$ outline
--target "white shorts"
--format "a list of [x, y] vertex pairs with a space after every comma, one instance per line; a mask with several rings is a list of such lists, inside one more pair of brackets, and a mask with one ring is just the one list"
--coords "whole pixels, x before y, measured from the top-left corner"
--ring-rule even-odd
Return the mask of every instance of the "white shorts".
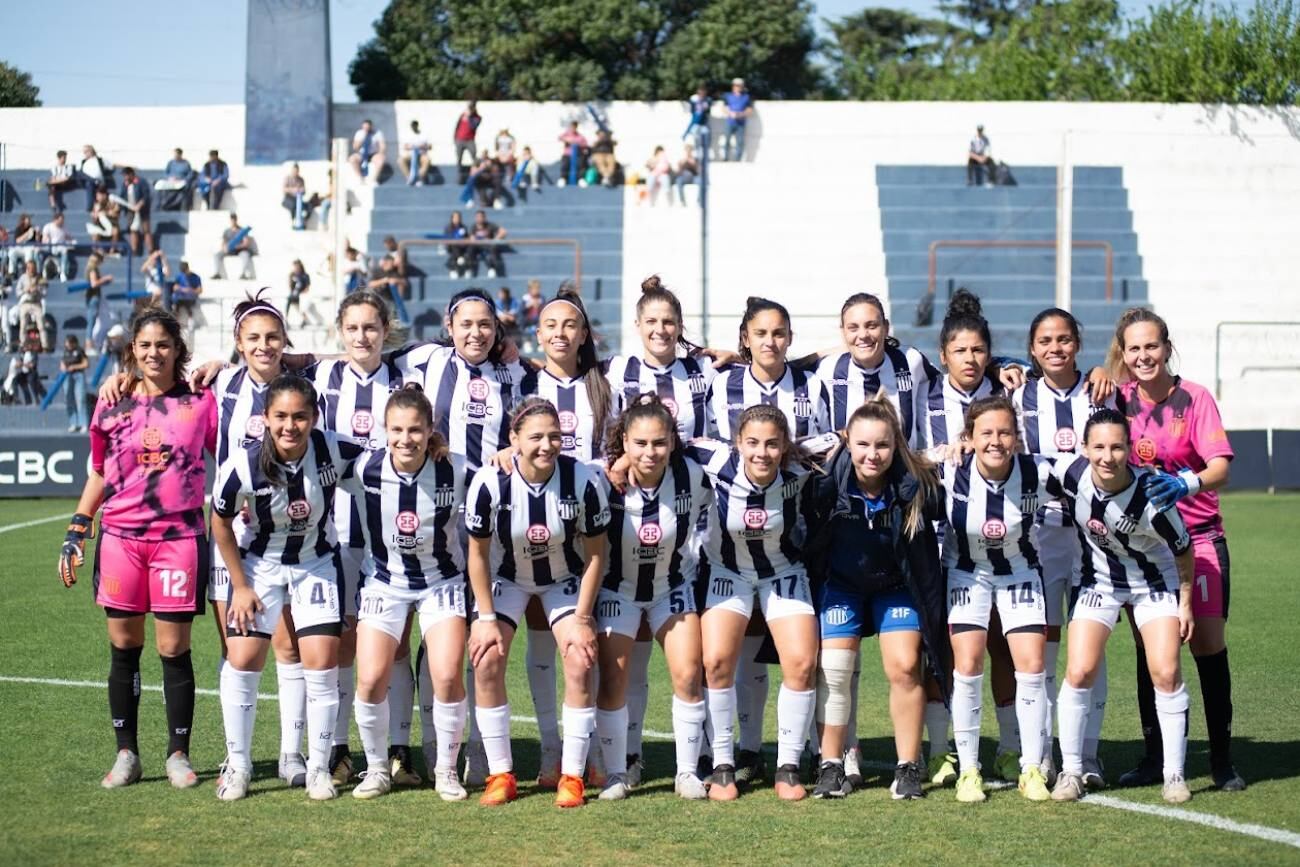
[[948, 622], [950, 626], [972, 626], [988, 629], [993, 605], [996, 604], [1004, 634], [1027, 627], [1044, 627], [1046, 622], [1044, 612], [1044, 594], [1040, 576], [1033, 570], [1002, 576], [992, 575], [986, 572], [970, 573], [952, 568], [947, 570], [948, 606]]
[[[579, 593], [579, 579], [572, 577], [544, 587], [529, 587], [520, 585], [512, 581], [494, 578], [492, 582], [492, 589], [495, 612], [499, 619], [518, 629], [524, 621], [524, 613], [531, 598], [538, 595], [549, 626], [553, 627], [557, 621], [575, 611]], [[478, 610], [477, 600], [473, 608], [476, 614]]]
[[684, 584], [670, 590], [658, 599], [648, 602], [636, 602], [620, 593], [604, 589], [600, 590], [596, 605], [596, 614], [599, 630], [608, 637], [613, 633], [635, 639], [644, 615], [652, 635], [657, 635], [666, 622], [674, 616], [696, 612], [693, 588]]
[[466, 585], [463, 575], [433, 582], [428, 588], [417, 591], [399, 591], [382, 582], [371, 580], [360, 590], [360, 622], [384, 632], [400, 642], [409, 613], [414, 610], [419, 614], [419, 629], [422, 636], [435, 626], [451, 618], [465, 619], [466, 613]]
[[1074, 586], [1075, 574], [1082, 557], [1075, 527], [1049, 524], [1037, 524], [1034, 529], [1036, 535], [1033, 540], [1039, 556], [1046, 607], [1046, 622], [1048, 626], [1062, 626], [1065, 621], [1065, 602], [1070, 588]]
[[754, 599], [758, 599], [763, 615], [768, 622], [792, 615], [815, 616], [807, 575], [801, 566], [785, 574], [755, 582], [714, 565], [705, 600], [705, 610], [716, 608], [737, 613], [747, 619], [753, 615]]
[[340, 567], [338, 555], [330, 555], [296, 565], [284, 565], [252, 557], [244, 558], [245, 575], [264, 606], [264, 610], [256, 614], [253, 631], [269, 639], [280, 621], [283, 609], [288, 604], [297, 634], [313, 628], [339, 625], [343, 623], [339, 597]]
[[340, 591], [342, 611], [345, 618], [355, 619], [358, 615], [360, 586], [362, 582], [362, 567], [366, 552], [364, 548], [352, 548], [341, 544], [340, 553], [342, 568]]
[[218, 547], [214, 540], [211, 544], [210, 565], [210, 573], [207, 591], [207, 597], [209, 601], [225, 604], [229, 602], [230, 592], [230, 582], [229, 571], [225, 564]]
[[1139, 630], [1152, 620], [1163, 617], [1177, 618], [1179, 614], [1178, 591], [1162, 591], [1103, 589], [1095, 587], [1079, 588], [1072, 606], [1071, 621], [1085, 619], [1100, 623], [1112, 630], [1118, 621], [1120, 610], [1125, 606], [1131, 606], [1135, 623]]

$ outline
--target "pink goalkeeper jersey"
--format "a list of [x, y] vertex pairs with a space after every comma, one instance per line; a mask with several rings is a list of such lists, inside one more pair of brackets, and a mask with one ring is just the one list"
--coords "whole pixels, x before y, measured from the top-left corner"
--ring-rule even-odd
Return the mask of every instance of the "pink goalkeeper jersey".
[[[1204, 387], [1175, 376], [1173, 391], [1162, 402], [1151, 403], [1141, 398], [1135, 381], [1122, 386], [1116, 398], [1117, 405], [1130, 422], [1132, 447], [1131, 462], [1141, 466], [1153, 466], [1171, 474], [1187, 468], [1199, 474], [1213, 457], [1225, 457], [1231, 460], [1234, 455], [1214, 399]], [[1192, 536], [1223, 532], [1217, 491], [1205, 491], [1179, 501], [1178, 508]]]
[[203, 535], [205, 530], [203, 508], [208, 489], [204, 453], [214, 451], [217, 425], [216, 402], [211, 389], [195, 395], [182, 383], [163, 396], [127, 396], [114, 406], [98, 401], [90, 427], [92, 468], [105, 478], [102, 518], [104, 528], [115, 534], [143, 540], [162, 540]]

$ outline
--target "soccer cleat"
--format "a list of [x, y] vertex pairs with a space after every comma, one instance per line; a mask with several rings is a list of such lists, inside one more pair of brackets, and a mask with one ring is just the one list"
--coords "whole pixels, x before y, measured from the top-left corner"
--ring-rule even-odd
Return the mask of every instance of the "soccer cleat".
[[170, 755], [166, 761], [165, 767], [169, 781], [174, 788], [183, 789], [195, 786], [198, 782], [198, 778], [192, 767], [190, 760], [187, 754], [181, 751], [176, 751]]
[[1082, 776], [1084, 784], [1088, 791], [1104, 790], [1107, 786], [1104, 774], [1104, 769], [1099, 758], [1084, 758], [1082, 762], [1083, 772]]
[[852, 790], [861, 789], [864, 785], [864, 778], [861, 771], [861, 752], [860, 747], [854, 746], [845, 751], [843, 758], [843, 768], [846, 781]]
[[1080, 774], [1063, 770], [1058, 774], [1055, 786], [1052, 791], [1051, 798], [1055, 801], [1077, 801], [1083, 797], [1086, 790]]
[[951, 753], [945, 753], [931, 757], [928, 767], [928, 773], [932, 784], [938, 786], [945, 786], [956, 781], [958, 776], [957, 765], [957, 757]]
[[515, 800], [517, 796], [517, 782], [513, 773], [506, 772], [499, 774], [489, 775], [485, 782], [485, 790], [479, 802], [482, 807], [500, 806]]
[[815, 799], [844, 798], [852, 789], [852, 785], [848, 783], [844, 764], [826, 761], [821, 764], [817, 781], [812, 794]]
[[[470, 741], [465, 750], [465, 762], [462, 780], [466, 788], [476, 788], [485, 785], [489, 777], [489, 770], [486, 755], [481, 741]], [[511, 774], [512, 785], [515, 780]]]
[[688, 800], [700, 800], [708, 798], [708, 788], [700, 777], [692, 773], [686, 772], [677, 774], [674, 780], [674, 791], [680, 798]]
[[995, 758], [992, 771], [995, 778], [1010, 782], [1015, 782], [1019, 779], [1020, 771], [1020, 754], [1015, 751], [1000, 751]]
[[138, 755], [130, 749], [122, 749], [117, 753], [114, 764], [110, 770], [101, 780], [101, 787], [108, 789], [123, 787], [138, 782], [142, 775], [142, 766]]
[[1120, 787], [1128, 787], [1147, 786], [1162, 782], [1163, 778], [1162, 760], [1154, 757], [1144, 756], [1135, 768], [1121, 775], [1118, 782]]
[[1182, 774], [1176, 773], [1168, 776], [1163, 782], [1162, 795], [1163, 800], [1172, 804], [1182, 804], [1191, 800], [1192, 794]]
[[765, 759], [761, 751], [740, 750], [737, 759], [735, 770], [736, 783], [740, 786], [752, 787], [761, 784], [766, 780], [767, 770]]
[[393, 785], [400, 786], [420, 786], [423, 781], [419, 774], [414, 771], [411, 764], [410, 747], [403, 745], [389, 747], [389, 771]]
[[338, 792], [332, 776], [329, 772], [318, 770], [309, 771], [306, 788], [309, 799], [316, 801], [332, 800], [338, 797]]
[[984, 782], [979, 768], [967, 768], [961, 772], [956, 785], [956, 801], [963, 803], [978, 803], [987, 800], [983, 788]]
[[216, 784], [216, 794], [219, 800], [232, 801], [243, 799], [247, 794], [250, 780], [251, 772], [238, 770], [227, 764], [223, 764], [220, 769]]
[[589, 749], [586, 770], [586, 783], [594, 789], [603, 789], [608, 781], [608, 777], [601, 752], [597, 745], [597, 748]]
[[1048, 755], [1041, 763], [1039, 767], [1049, 788], [1053, 787], [1057, 778], [1057, 771], [1053, 755]]
[[561, 772], [560, 768], [562, 755], [561, 750], [545, 746], [542, 750], [539, 771], [537, 779], [537, 788], [552, 791], [557, 788]]
[[635, 788], [641, 784], [644, 768], [644, 764], [639, 754], [631, 754], [627, 756], [627, 782], [630, 787]]
[[1019, 775], [1018, 788], [1023, 797], [1028, 800], [1037, 802], [1050, 800], [1051, 795], [1040, 767], [1036, 765], [1032, 765]]
[[738, 791], [734, 766], [729, 764], [718, 764], [713, 767], [708, 786], [708, 796], [710, 800], [721, 801], [732, 801], [738, 799]]
[[799, 801], [807, 798], [807, 791], [799, 779], [800, 770], [797, 764], [788, 764], [778, 767], [774, 775], [774, 787], [779, 799], [787, 801]]
[[631, 791], [631, 787], [627, 780], [626, 774], [614, 774], [609, 776], [606, 785], [599, 794], [598, 799], [609, 801], [626, 799]]
[[1231, 792], [1244, 791], [1247, 787], [1246, 782], [1231, 764], [1223, 768], [1212, 770], [1213, 785], [1221, 791]]
[[389, 792], [393, 785], [393, 781], [389, 773], [381, 769], [368, 770], [361, 774], [361, 781], [352, 791], [352, 796], [357, 799], [366, 800], [377, 798]]
[[450, 768], [444, 771], [435, 771], [430, 774], [437, 792], [443, 801], [462, 801], [468, 797], [468, 793], [460, 781], [454, 768]]
[[307, 770], [305, 760], [300, 753], [282, 753], [279, 758], [278, 769], [278, 777], [291, 787], [304, 787], [306, 783]]
[[925, 770], [919, 761], [902, 763], [896, 766], [894, 782], [890, 786], [891, 797], [896, 800], [923, 798], [925, 794], [922, 788], [922, 780]]
[[555, 806], [562, 808], [573, 808], [583, 806], [585, 802], [585, 787], [581, 777], [562, 774], [557, 787]]
[[343, 786], [354, 778], [354, 768], [349, 749], [346, 745], [335, 745], [332, 750], [329, 765], [329, 773], [333, 786]]

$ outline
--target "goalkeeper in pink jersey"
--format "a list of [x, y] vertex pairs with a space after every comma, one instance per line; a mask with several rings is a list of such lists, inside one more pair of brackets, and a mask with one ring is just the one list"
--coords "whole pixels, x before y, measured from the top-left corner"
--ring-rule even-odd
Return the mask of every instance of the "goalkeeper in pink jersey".
[[58, 570], [65, 587], [76, 583], [76, 569], [85, 564], [84, 541], [93, 536], [94, 514], [103, 509], [93, 572], [95, 600], [106, 611], [111, 653], [108, 681], [109, 706], [118, 748], [116, 762], [101, 782], [105, 789], [137, 783], [142, 773], [137, 737], [141, 660], [147, 613], [154, 613], [156, 646], [161, 658], [169, 741], [166, 773], [175, 788], [188, 788], [198, 783], [188, 755], [194, 709], [195, 687], [190, 648], [192, 621], [204, 608], [208, 553], [203, 510], [208, 485], [203, 452], [215, 449], [216, 409], [212, 392], [192, 392], [183, 379], [189, 353], [175, 317], [160, 309], [148, 308], [133, 319], [131, 344], [125, 352], [124, 367], [133, 376], [131, 390], [115, 405], [99, 400], [90, 425], [91, 470], [62, 547]]
[[[1116, 406], [1127, 416], [1131, 429], [1131, 462], [1159, 470], [1147, 493], [1155, 503], [1175, 501], [1192, 540], [1195, 568], [1191, 602], [1196, 627], [1189, 645], [1198, 670], [1207, 725], [1212, 779], [1217, 789], [1237, 792], [1247, 787], [1231, 760], [1232, 692], [1225, 633], [1229, 598], [1229, 558], [1217, 491], [1228, 484], [1230, 462], [1234, 456], [1215, 401], [1207, 389], [1173, 374], [1168, 367], [1173, 348], [1166, 322], [1148, 309], [1132, 308], [1120, 317], [1108, 359], [1112, 374], [1121, 384]], [[1138, 699], [1145, 741], [1145, 755], [1138, 767], [1120, 777], [1120, 785], [1145, 785], [1160, 778], [1161, 735], [1156, 720], [1155, 693], [1138, 639]]]

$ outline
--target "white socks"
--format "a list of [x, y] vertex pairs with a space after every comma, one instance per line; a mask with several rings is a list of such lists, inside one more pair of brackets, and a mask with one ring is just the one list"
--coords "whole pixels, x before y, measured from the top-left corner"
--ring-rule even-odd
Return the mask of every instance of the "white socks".
[[[1043, 750], [1048, 724], [1046, 714], [1047, 710], [1045, 676], [1042, 672], [1034, 674], [1015, 672], [1016, 690], [1013, 716], [1018, 724], [1021, 756], [1020, 765], [1023, 770], [1040, 764], [1045, 754]], [[999, 717], [1003, 709], [999, 707]]]
[[1054, 712], [1056, 707], [1058, 688], [1057, 672], [1058, 660], [1061, 645], [1059, 641], [1049, 641], [1045, 645], [1044, 661], [1045, 665], [1046, 731], [1043, 747], [1043, 755], [1045, 759], [1053, 756], [1053, 725], [1058, 717]]
[[815, 710], [816, 689], [800, 691], [791, 690], [783, 684], [779, 689], [777, 704], [778, 741], [777, 758], [778, 767], [789, 765], [799, 765], [804, 745]]
[[435, 699], [432, 710], [433, 725], [436, 730], [437, 750], [436, 771], [443, 772], [455, 769], [467, 716], [468, 705], [465, 699], [455, 703], [443, 703]]
[[941, 700], [937, 702], [929, 701], [926, 706], [924, 717], [929, 743], [929, 757], [932, 761], [937, 756], [946, 755], [949, 751], [948, 733], [951, 721], [948, 709]]
[[1091, 706], [1084, 737], [1083, 756], [1087, 759], [1097, 759], [1101, 731], [1104, 720], [1105, 708], [1108, 696], [1108, 684], [1106, 662], [1104, 653], [1099, 662], [1096, 678], [1091, 689]]
[[1066, 683], [1060, 687], [1057, 698], [1059, 740], [1062, 756], [1062, 771], [1078, 774], [1082, 774], [1082, 745], [1086, 721], [1090, 705], [1090, 690], [1073, 687]]
[[761, 751], [763, 740], [763, 721], [769, 689], [768, 665], [753, 661], [764, 641], [765, 636], [747, 636], [743, 638], [735, 676], [737, 714], [740, 728], [739, 749], [757, 752]]
[[709, 721], [711, 728], [711, 742], [714, 766], [735, 764], [734, 749], [734, 721], [737, 691], [735, 685], [722, 689], [705, 689]]
[[627, 754], [640, 756], [642, 752], [644, 720], [648, 704], [649, 682], [649, 667], [654, 641], [635, 641], [629, 658], [628, 681], [626, 693], [626, 704], [628, 713]]
[[367, 762], [367, 771], [388, 771], [387, 757], [390, 710], [388, 702], [371, 703], [358, 699], [355, 703], [356, 720]]
[[962, 772], [980, 767], [978, 759], [982, 706], [982, 693], [983, 673], [968, 677], [954, 672], [951, 711], [953, 729], [960, 768]]
[[683, 700], [674, 695], [672, 702], [672, 715], [676, 749], [676, 773], [696, 773], [703, 740], [703, 730], [706, 714], [706, 705], [704, 701], [692, 703]]
[[494, 708], [477, 707], [475, 713], [479, 732], [481, 737], [489, 768], [489, 774], [493, 775], [512, 771], [512, 760], [510, 736], [510, 707], [508, 703]]
[[1006, 752], [1022, 752], [1022, 743], [1018, 723], [1018, 713], [1016, 700], [1013, 698], [1012, 702], [1006, 705], [995, 705], [995, 712], [999, 733], [999, 740], [997, 750], [999, 754]]
[[[578, 708], [570, 707], [566, 703], [563, 707], [563, 741], [561, 769], [562, 774], [581, 778], [586, 767], [588, 750], [596, 721], [596, 711], [594, 707]], [[624, 735], [626, 732], [626, 718], [623, 722]]]
[[231, 767], [244, 772], [252, 772], [251, 743], [256, 713], [257, 693], [262, 671], [241, 671], [228, 664], [221, 669], [219, 689], [222, 708], [228, 758]]
[[339, 692], [338, 711], [334, 727], [333, 745], [347, 745], [349, 741], [350, 729], [355, 695], [354, 666], [338, 666]]
[[526, 660], [527, 679], [539, 727], [542, 750], [558, 750], [561, 743], [557, 717], [557, 682], [556, 678], [557, 646], [554, 634], [550, 631], [527, 629]]
[[307, 704], [308, 770], [328, 773], [330, 752], [339, 703], [339, 690], [338, 667], [322, 670], [303, 670], [306, 686]]
[[302, 663], [281, 663], [277, 661], [276, 665], [281, 731], [280, 753], [301, 753], [303, 732], [306, 720], [306, 688]]
[[387, 699], [389, 710], [389, 728], [388, 737], [391, 744], [395, 746], [407, 746], [410, 742], [410, 731], [412, 719], [415, 686], [410, 657], [396, 660], [391, 671]]
[[1173, 775], [1183, 775], [1187, 742], [1189, 699], [1185, 684], [1180, 684], [1175, 691], [1166, 693], [1158, 689], [1154, 690], [1157, 716], [1163, 743], [1163, 770], [1166, 781]]
[[[604, 763], [607, 775], [625, 774], [627, 769], [626, 759], [629, 740], [629, 708], [626, 704], [622, 707], [614, 710], [595, 709], [595, 729]], [[568, 711], [566, 706], [566, 719]], [[566, 733], [568, 725], [566, 721]]]

